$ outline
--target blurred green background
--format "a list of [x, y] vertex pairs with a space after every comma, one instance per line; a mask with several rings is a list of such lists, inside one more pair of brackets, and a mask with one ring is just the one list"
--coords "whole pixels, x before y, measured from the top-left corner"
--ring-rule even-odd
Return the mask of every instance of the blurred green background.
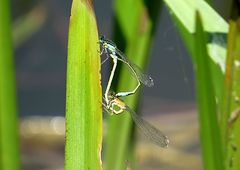
[[[17, 97], [19, 121], [21, 164], [21, 168], [25, 170], [57, 170], [64, 169], [64, 162], [65, 106], [67, 45], [69, 20], [71, 8], [71, 1], [43, 1], [13, 0], [11, 4], [12, 31], [13, 37], [14, 57], [17, 85]], [[149, 51], [149, 60], [146, 65], [147, 69], [146, 71], [154, 80], [155, 86], [151, 88], [142, 88], [142, 92], [138, 108], [144, 118], [163, 131], [170, 139], [170, 147], [166, 149], [162, 149], [152, 144], [147, 142], [141, 134], [137, 133], [137, 143], [134, 154], [136, 157], [135, 161], [137, 169], [142, 170], [149, 170], [158, 169], [171, 170], [175, 169], [184, 170], [193, 170], [203, 169], [200, 147], [198, 117], [202, 118], [197, 114], [195, 82], [192, 60], [190, 54], [192, 51], [185, 48], [190, 46], [183, 43], [182, 39], [179, 34], [183, 30], [178, 30], [179, 24], [174, 20], [175, 16], [167, 8], [163, 2], [160, 1], [154, 2], [159, 5], [159, 12], [155, 14], [156, 19], [154, 25]], [[93, 2], [98, 28], [99, 34], [104, 35], [110, 39], [114, 39], [122, 48], [124, 44], [118, 41], [120, 36], [119, 25], [113, 12], [118, 10], [113, 1], [109, 0]], [[237, 7], [231, 8], [231, 2], [226, 3], [224, 0], [216, 0], [211, 2], [213, 9], [217, 11], [224, 19], [229, 20], [230, 13], [234, 13]], [[102, 68], [102, 84], [104, 90], [105, 88], [111, 66], [111, 62], [106, 62]], [[222, 45], [225, 49], [227, 38], [226, 34], [224, 38], [216, 36], [217, 40], [213, 38], [212, 42], [216, 41], [216, 43]], [[104, 137], [103, 142], [107, 141], [106, 136], [108, 131], [107, 122], [104, 118]], [[103, 147], [103, 158], [105, 155], [105, 147]], [[216, 110], [220, 109], [216, 105]]]

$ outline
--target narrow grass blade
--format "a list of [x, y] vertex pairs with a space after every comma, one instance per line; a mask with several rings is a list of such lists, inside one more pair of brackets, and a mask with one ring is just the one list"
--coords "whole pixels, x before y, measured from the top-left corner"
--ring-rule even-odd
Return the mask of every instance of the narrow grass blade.
[[240, 166], [240, 162], [237, 160], [240, 160], [240, 150], [239, 152], [240, 144], [240, 121], [239, 117], [240, 113], [240, 20], [235, 21], [230, 21], [230, 28], [228, 37], [227, 60], [225, 80], [223, 104], [221, 124], [222, 128], [222, 133], [224, 145], [226, 164], [226, 169], [233, 170], [238, 170]]
[[224, 88], [222, 105], [223, 103], [221, 110], [220, 122], [221, 126], [222, 139], [224, 146], [223, 146], [225, 151], [226, 149], [227, 142], [228, 140], [227, 136], [228, 124], [228, 120], [230, 115], [231, 109], [232, 94], [233, 78], [234, 64], [234, 60], [235, 46], [237, 35], [236, 22], [235, 24], [232, 20], [230, 23], [230, 25], [228, 37], [227, 58], [226, 63], [226, 70], [224, 82]]
[[66, 122], [66, 135], [65, 158], [65, 170], [98, 170], [102, 169], [101, 160], [102, 130], [101, 90], [100, 81], [100, 62], [98, 38], [97, 28], [93, 8], [91, 1], [83, 0], [73, 0], [69, 27], [68, 48], [67, 75]]
[[20, 169], [19, 146], [18, 134], [17, 127], [17, 116], [16, 95], [16, 88], [15, 73], [13, 55], [12, 37], [11, 32], [10, 1], [6, 0], [1, 0], [0, 3], [0, 170], [16, 170]]
[[194, 63], [196, 79], [197, 93], [198, 110], [199, 114], [200, 134], [201, 143], [202, 157], [203, 161], [205, 170], [215, 170], [219, 169], [224, 170], [223, 164], [222, 149], [221, 144], [220, 131], [218, 126], [217, 115], [216, 103], [216, 99], [213, 88], [213, 83], [212, 72], [210, 66], [210, 58], [207, 52], [207, 43], [204, 31], [203, 30], [201, 19], [197, 12], [196, 22], [197, 20], [196, 27], [196, 31], [194, 44], [195, 46], [195, 61]]
[[[146, 66], [147, 61], [147, 57], [151, 43], [154, 26], [156, 23], [156, 15], [152, 14], [157, 14], [160, 8], [159, 1], [153, 1], [148, 7], [143, 1], [139, 0], [115, 0], [115, 21], [117, 25], [115, 35], [117, 35], [116, 38], [122, 40], [120, 47], [125, 46], [125, 54], [136, 64], [142, 68]], [[126, 160], [129, 160], [129, 164], [134, 168], [133, 155], [133, 149], [132, 126], [132, 122], [131, 117], [127, 114], [121, 114], [123, 115], [109, 117], [108, 134], [106, 145], [106, 152], [105, 156], [106, 164], [106, 170], [120, 170], [124, 169]], [[127, 89], [133, 89], [136, 85], [137, 81], [129, 75], [131, 74], [128, 69], [121, 67], [120, 73], [118, 79], [118, 84], [115, 91], [123, 91]], [[124, 99], [131, 108], [135, 108], [138, 100], [139, 94], [135, 94]], [[119, 40], [115, 42], [119, 45]], [[124, 50], [121, 47], [120, 50]]]
[[33, 8], [30, 12], [24, 15], [19, 17], [14, 21], [13, 28], [13, 41], [15, 49], [17, 47], [27, 40], [35, 33], [40, 30], [40, 29], [44, 24], [45, 20], [46, 22], [47, 15], [47, 11], [43, 5], [37, 5], [37, 6]]

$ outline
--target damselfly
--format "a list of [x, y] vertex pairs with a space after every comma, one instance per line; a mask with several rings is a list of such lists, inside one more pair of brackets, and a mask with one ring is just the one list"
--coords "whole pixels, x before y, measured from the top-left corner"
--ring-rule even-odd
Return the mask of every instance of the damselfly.
[[169, 141], [168, 137], [162, 133], [162, 132], [146, 121], [136, 114], [129, 106], [125, 104], [125, 102], [121, 100], [112, 93], [108, 95], [109, 103], [109, 105], [107, 105], [103, 103], [103, 106], [106, 111], [111, 114], [115, 114], [117, 115], [125, 111], [127, 111], [131, 116], [133, 120], [137, 126], [146, 137], [147, 139], [161, 147], [168, 147]]
[[113, 67], [111, 71], [110, 77], [108, 82], [106, 90], [104, 95], [107, 103], [109, 102], [108, 95], [112, 81], [117, 65], [117, 62], [118, 60], [122, 62], [127, 65], [131, 72], [134, 76], [136, 79], [138, 83], [134, 90], [127, 92], [120, 92], [116, 93], [115, 97], [121, 97], [131, 95], [135, 93], [139, 87], [141, 83], [149, 87], [153, 86], [154, 84], [153, 80], [150, 76], [143, 73], [140, 68], [129, 60], [127, 58], [125, 54], [119, 50], [115, 44], [111, 41], [107, 39], [103, 36], [100, 36], [99, 41], [102, 47], [101, 55], [103, 52], [107, 54], [107, 58], [101, 63], [104, 63], [110, 56], [113, 60]]

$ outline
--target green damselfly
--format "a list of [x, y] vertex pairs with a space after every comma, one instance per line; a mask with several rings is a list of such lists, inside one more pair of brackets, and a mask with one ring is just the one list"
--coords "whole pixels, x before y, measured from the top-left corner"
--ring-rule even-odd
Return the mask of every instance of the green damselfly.
[[134, 90], [127, 92], [120, 92], [116, 93], [115, 97], [122, 97], [131, 95], [135, 93], [139, 87], [141, 83], [149, 87], [152, 87], [154, 84], [153, 79], [148, 75], [144, 74], [138, 66], [130, 61], [123, 52], [122, 52], [117, 48], [116, 44], [111, 41], [107, 39], [103, 36], [100, 36], [99, 41], [101, 45], [102, 49], [101, 54], [103, 53], [107, 54], [107, 58], [101, 63], [104, 63], [110, 56], [113, 60], [113, 66], [106, 89], [104, 95], [107, 103], [109, 102], [108, 95], [111, 85], [113, 78], [117, 65], [118, 60], [122, 62], [127, 65], [131, 72], [134, 76], [136, 79], [138, 83]]

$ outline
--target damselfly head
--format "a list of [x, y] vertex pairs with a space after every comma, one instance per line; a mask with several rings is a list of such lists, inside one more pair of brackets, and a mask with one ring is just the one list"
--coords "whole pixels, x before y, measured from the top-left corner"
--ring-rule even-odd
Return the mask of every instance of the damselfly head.
[[102, 45], [106, 40], [104, 35], [100, 35], [99, 37], [99, 41]]
[[108, 40], [104, 37], [106, 36], [102, 35], [99, 37], [99, 42], [102, 47], [102, 48], [107, 49], [109, 45], [108, 42]]
[[149, 76], [149, 83], [148, 87], [150, 87], [154, 86], [154, 82], [152, 78]]
[[102, 46], [103, 44], [103, 47], [110, 48], [116, 48], [117, 47], [116, 44], [108, 39], [103, 35], [102, 35], [99, 37], [99, 41]]
[[112, 91], [111, 90], [108, 94], [108, 98], [110, 101], [115, 99], [116, 97], [117, 99], [116, 94], [116, 93]]

